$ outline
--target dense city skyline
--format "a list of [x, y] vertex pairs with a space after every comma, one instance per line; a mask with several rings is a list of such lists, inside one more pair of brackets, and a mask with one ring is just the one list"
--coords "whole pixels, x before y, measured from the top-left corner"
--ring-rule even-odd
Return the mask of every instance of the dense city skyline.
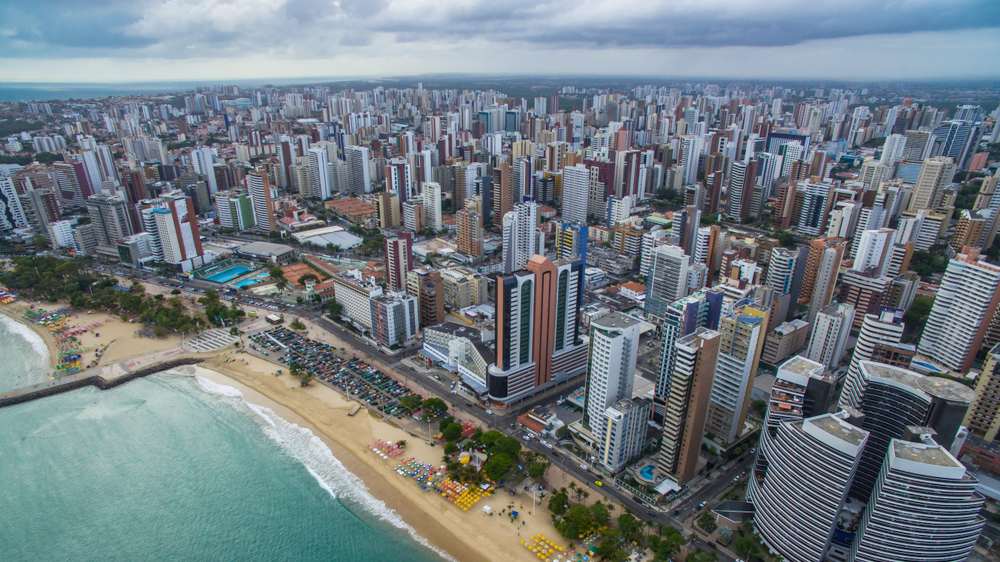
[[716, 562], [986, 562], [1000, 555], [1000, 78], [1000, 0], [681, 1], [487, 0], [117, 0], [92, 6], [59, 1], [0, 5], [0, 372], [0, 449], [19, 452], [0, 462], [0, 481], [16, 483], [0, 499], [0, 543], [11, 560], [147, 559], [495, 561]]

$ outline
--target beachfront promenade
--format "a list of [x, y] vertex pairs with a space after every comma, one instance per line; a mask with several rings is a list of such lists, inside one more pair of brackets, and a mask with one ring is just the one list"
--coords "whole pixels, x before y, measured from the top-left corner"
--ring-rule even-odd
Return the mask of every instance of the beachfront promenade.
[[53, 380], [0, 394], [0, 407], [21, 403], [81, 388], [85, 386], [93, 386], [105, 390], [135, 379], [178, 366], [199, 363], [208, 357], [210, 353], [200, 353], [189, 351], [181, 347], [176, 347], [147, 355], [126, 359], [108, 365], [91, 368], [72, 375], [63, 376]]

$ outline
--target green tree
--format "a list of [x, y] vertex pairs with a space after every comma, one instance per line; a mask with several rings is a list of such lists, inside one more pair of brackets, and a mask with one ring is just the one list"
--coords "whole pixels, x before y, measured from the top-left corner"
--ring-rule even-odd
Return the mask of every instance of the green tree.
[[500, 481], [509, 473], [514, 464], [514, 459], [509, 455], [505, 453], [496, 453], [491, 455], [485, 464], [484, 469], [487, 475], [494, 481]]
[[780, 230], [775, 235], [781, 246], [787, 248], [793, 248], [796, 244], [796, 238], [794, 234], [786, 230]]
[[623, 562], [628, 559], [627, 555], [623, 546], [621, 531], [613, 527], [603, 529], [597, 544], [596, 551], [597, 556], [602, 560], [613, 562]]
[[421, 406], [430, 417], [439, 417], [444, 415], [448, 409], [447, 404], [442, 399], [435, 397], [431, 397], [424, 400]]
[[709, 533], [714, 532], [717, 528], [717, 524], [715, 519], [709, 511], [703, 511], [696, 520], [696, 523], [700, 528]]
[[590, 507], [594, 520], [598, 526], [606, 526], [610, 521], [610, 514], [608, 509], [603, 502], [598, 501]]
[[399, 399], [398, 403], [402, 407], [411, 413], [419, 409], [422, 402], [422, 400], [420, 396], [413, 394], [409, 394]]
[[343, 308], [341, 304], [337, 302], [335, 298], [328, 301], [326, 305], [326, 309], [329, 316], [336, 319], [340, 317]]
[[672, 559], [679, 551], [682, 546], [687, 542], [683, 535], [675, 528], [668, 526], [662, 526], [658, 535], [652, 535], [650, 538], [650, 545], [656, 562], [665, 562]]
[[529, 477], [537, 480], [542, 478], [549, 466], [549, 462], [542, 457], [530, 462], [527, 467]]
[[453, 442], [461, 437], [462, 426], [457, 423], [451, 422], [442, 430], [442, 434], [447, 441]]
[[298, 331], [302, 331], [306, 330], [306, 326], [296, 317], [289, 325], [291, 329]]
[[699, 550], [693, 552], [688, 555], [685, 562], [717, 562], [717, 557], [715, 553], [704, 551]]
[[549, 500], [548, 507], [550, 512], [557, 516], [561, 516], [565, 514], [569, 507], [569, 499], [565, 490], [559, 490], [552, 494]]
[[738, 554], [744, 559], [751, 559], [759, 555], [759, 546], [753, 535], [751, 535], [740, 533], [734, 540], [732, 546], [732, 550]]
[[916, 295], [911, 305], [907, 310], [904, 317], [904, 324], [908, 341], [914, 341], [919, 338], [924, 326], [933, 306], [934, 298], [926, 295]]
[[493, 451], [505, 453], [511, 457], [516, 459], [519, 455], [521, 450], [521, 445], [518, 440], [503, 434], [494, 444]]
[[643, 538], [643, 523], [630, 513], [627, 512], [620, 515], [617, 519], [617, 523], [623, 538], [627, 543], [640, 544]]
[[932, 248], [932, 251], [914, 251], [910, 263], [910, 269], [915, 272], [922, 278], [927, 278], [933, 275], [942, 273], [946, 270], [949, 260], [941, 248]]
[[563, 517], [555, 523], [556, 528], [562, 536], [570, 540], [577, 540], [582, 538], [594, 528], [593, 512], [585, 506], [580, 504], [574, 504], [569, 507]]

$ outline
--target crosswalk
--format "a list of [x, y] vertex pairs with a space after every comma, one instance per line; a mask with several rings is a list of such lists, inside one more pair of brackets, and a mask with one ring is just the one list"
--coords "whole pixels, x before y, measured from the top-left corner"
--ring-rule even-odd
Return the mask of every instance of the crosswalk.
[[207, 330], [185, 342], [184, 347], [190, 351], [201, 352], [207, 352], [219, 350], [231, 345], [239, 340], [238, 336], [231, 335], [227, 329], [219, 328]]

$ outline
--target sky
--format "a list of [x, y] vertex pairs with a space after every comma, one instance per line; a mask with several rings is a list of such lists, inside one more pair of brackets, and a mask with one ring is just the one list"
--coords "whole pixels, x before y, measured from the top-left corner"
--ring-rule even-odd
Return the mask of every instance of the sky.
[[0, 4], [0, 81], [55, 82], [106, 82], [324, 77], [397, 76], [428, 73], [650, 75], [777, 79], [820, 78], [844, 80], [1000, 78], [1000, 0], [281, 0], [3, 0]]

